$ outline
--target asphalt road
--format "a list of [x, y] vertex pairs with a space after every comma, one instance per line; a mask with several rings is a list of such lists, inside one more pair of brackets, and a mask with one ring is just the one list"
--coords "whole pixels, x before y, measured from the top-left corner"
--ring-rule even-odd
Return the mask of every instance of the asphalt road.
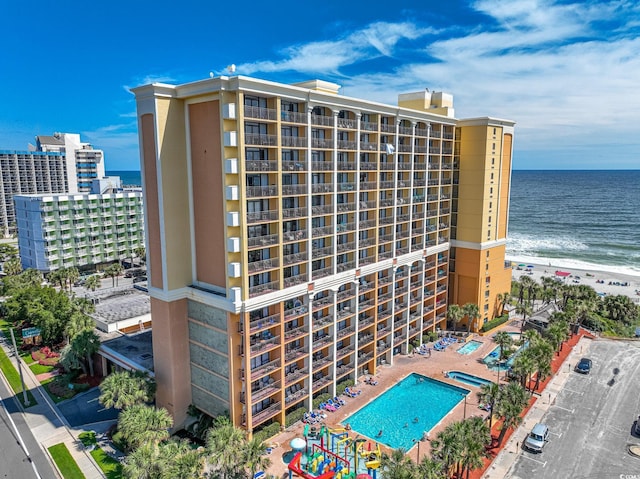
[[[57, 477], [39, 445], [34, 438], [31, 432], [25, 423], [23, 416], [14, 400], [5, 387], [4, 381], [0, 379], [0, 396], [4, 405], [0, 408], [0, 478], [21, 479], [29, 479], [33, 478], [52, 479]], [[25, 446], [29, 456], [21, 444]]]
[[632, 428], [640, 412], [640, 342], [597, 340], [590, 344], [589, 351], [584, 354], [593, 360], [593, 370], [588, 376], [573, 372], [542, 421], [550, 427], [550, 438], [542, 453], [537, 454], [522, 450], [508, 476], [514, 479], [546, 478], [601, 479], [616, 479], [628, 477], [640, 478], [640, 458], [629, 455], [627, 450], [628, 444], [640, 444], [640, 438], [632, 435]]

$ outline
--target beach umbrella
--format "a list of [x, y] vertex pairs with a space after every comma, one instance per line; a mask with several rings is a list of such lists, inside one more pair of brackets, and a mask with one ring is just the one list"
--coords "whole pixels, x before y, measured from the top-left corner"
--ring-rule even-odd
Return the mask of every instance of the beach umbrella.
[[527, 265], [523, 264], [520, 264], [517, 266], [521, 267], [525, 267]]
[[527, 265], [527, 268], [532, 268], [530, 269], [534, 268], [534, 265]]
[[290, 441], [290, 447], [295, 450], [301, 450], [305, 448], [306, 447], [306, 443], [305, 439], [301, 438], [297, 437], [299, 438], [295, 438]]

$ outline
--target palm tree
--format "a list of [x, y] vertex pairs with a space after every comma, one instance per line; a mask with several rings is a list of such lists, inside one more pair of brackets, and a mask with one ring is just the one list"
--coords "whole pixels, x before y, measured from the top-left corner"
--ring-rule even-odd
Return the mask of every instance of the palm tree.
[[95, 325], [94, 320], [89, 316], [79, 311], [75, 311], [70, 317], [68, 322], [65, 327], [65, 331], [64, 332], [67, 338], [67, 343], [69, 343], [80, 333], [84, 331], [90, 331], [94, 329]]
[[394, 449], [390, 455], [384, 454], [381, 459], [381, 469], [382, 467], [384, 477], [390, 479], [415, 479], [415, 465], [413, 462], [401, 447], [400, 449]]
[[130, 448], [135, 449], [144, 444], [152, 444], [157, 446], [162, 441], [168, 439], [169, 435], [168, 429], [173, 426], [173, 420], [166, 409], [141, 404], [137, 404], [125, 409], [119, 414], [118, 421], [118, 430]]
[[[82, 331], [77, 334], [76, 335], [71, 342], [71, 347], [78, 357], [83, 357], [88, 367], [90, 376], [94, 376], [93, 355], [100, 349], [100, 339], [92, 329]], [[86, 366], [83, 365], [82, 369], [86, 375], [87, 373]]]
[[85, 280], [84, 287], [88, 290], [94, 291], [98, 288], [101, 287], [101, 283], [100, 279], [98, 275], [91, 275]]
[[[161, 459], [162, 470], [160, 476], [161, 479], [189, 478], [198, 478], [202, 477], [205, 461], [204, 454], [199, 450], [193, 449], [188, 441], [174, 439], [161, 444], [159, 450], [159, 456]], [[261, 452], [265, 452], [263, 447]], [[264, 458], [267, 462], [269, 459]]]
[[146, 250], [144, 246], [141, 246], [134, 249], [134, 253], [140, 258], [143, 263], [146, 263]]
[[104, 379], [100, 385], [100, 393], [99, 402], [106, 408], [125, 409], [134, 405], [149, 402], [153, 400], [155, 387], [144, 374], [139, 372], [133, 373], [129, 371], [121, 371], [112, 373]]
[[558, 355], [562, 349], [563, 342], [569, 337], [569, 329], [568, 325], [565, 320], [561, 320], [552, 323], [546, 331], [546, 333], [551, 343], [556, 351]]
[[470, 471], [474, 469], [478, 469], [484, 465], [483, 458], [488, 457], [487, 448], [491, 443], [491, 438], [490, 429], [481, 417], [472, 417], [465, 419], [462, 423], [463, 427], [462, 450], [462, 457], [461, 462], [462, 470], [466, 472], [467, 479], [469, 479]]
[[459, 423], [451, 423], [436, 435], [436, 438], [431, 441], [432, 453], [432, 457], [441, 463], [447, 477], [454, 468], [458, 469], [458, 478], [460, 462], [462, 458], [461, 451], [461, 432], [462, 428]]
[[462, 309], [457, 304], [453, 304], [448, 307], [447, 314], [447, 319], [454, 325], [454, 329], [457, 330], [457, 326], [464, 316]]
[[500, 306], [498, 316], [500, 316], [504, 314], [504, 310], [506, 306], [509, 302], [511, 298], [511, 296], [509, 292], [506, 292], [502, 293], [498, 293], [496, 297], [496, 301], [498, 302], [499, 308]]
[[531, 375], [536, 371], [536, 367], [537, 365], [532, 353], [533, 349], [534, 348], [530, 347], [521, 352], [514, 360], [512, 368], [513, 373], [517, 375], [520, 379], [521, 385], [527, 389], [530, 382]]
[[494, 340], [499, 347], [500, 345], [500, 350], [497, 369], [498, 373], [497, 383], [499, 384], [500, 378], [500, 366], [509, 355], [513, 344], [513, 339], [511, 335], [504, 331], [499, 331], [494, 335]]
[[80, 276], [78, 269], [74, 267], [70, 267], [68, 268], [67, 269], [67, 279], [69, 290], [70, 292], [72, 289], [72, 287], [78, 280]]
[[515, 382], [511, 382], [501, 388], [501, 392], [498, 404], [496, 409], [499, 416], [503, 418], [503, 422], [498, 440], [498, 446], [500, 446], [508, 429], [519, 425], [523, 418], [519, 416], [528, 403], [529, 395], [519, 383]]
[[471, 324], [480, 317], [480, 314], [478, 305], [473, 303], [466, 303], [462, 308], [463, 312], [467, 318], [467, 332], [469, 333], [471, 329]]
[[495, 410], [495, 406], [498, 399], [500, 390], [499, 385], [493, 382], [482, 385], [478, 394], [478, 398], [481, 403], [487, 404], [490, 406], [489, 411], [489, 428], [492, 428], [493, 416]]
[[422, 479], [446, 479], [447, 477], [443, 469], [443, 465], [438, 460], [424, 456], [419, 463], [416, 468], [417, 478]]
[[23, 271], [21, 262], [19, 258], [14, 257], [7, 260], [4, 264], [3, 269], [6, 274], [10, 276], [14, 276], [19, 274]]
[[246, 433], [236, 427], [225, 417], [219, 416], [214, 423], [214, 427], [208, 431], [206, 439], [207, 460], [211, 467], [213, 476], [222, 479], [232, 479], [240, 476], [244, 470], [245, 464], [243, 464], [242, 458], [239, 454], [246, 439]]
[[253, 478], [257, 471], [267, 469], [272, 462], [265, 455], [264, 457], [265, 446], [262, 441], [252, 438], [246, 442], [242, 451], [242, 459], [246, 467], [249, 471], [249, 477]]
[[151, 444], [143, 444], [128, 455], [123, 463], [122, 472], [122, 476], [126, 479], [160, 479], [165, 465], [160, 456], [158, 446]]
[[516, 307], [516, 313], [523, 316], [522, 317], [521, 328], [521, 334], [523, 330], [526, 320], [527, 315], [531, 315], [532, 311], [532, 309], [528, 304], [522, 303], [523, 304], [518, 304]]

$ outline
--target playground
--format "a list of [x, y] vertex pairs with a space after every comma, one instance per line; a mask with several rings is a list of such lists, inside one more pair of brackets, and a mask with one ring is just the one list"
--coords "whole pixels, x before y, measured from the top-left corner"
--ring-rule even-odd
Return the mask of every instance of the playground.
[[357, 436], [343, 428], [333, 429], [324, 426], [316, 427], [312, 425], [305, 425], [303, 432], [304, 438], [294, 438], [291, 442], [292, 451], [283, 456], [283, 460], [288, 463], [289, 479], [292, 479], [294, 474], [305, 479], [363, 479], [365, 475], [372, 479], [377, 479], [377, 475], [380, 465], [381, 451], [379, 445], [369, 439]]

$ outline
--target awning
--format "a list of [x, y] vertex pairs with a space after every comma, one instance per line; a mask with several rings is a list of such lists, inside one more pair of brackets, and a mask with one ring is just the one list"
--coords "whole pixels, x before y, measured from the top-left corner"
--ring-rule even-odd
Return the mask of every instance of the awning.
[[570, 272], [558, 271], [559, 270], [555, 271], [555, 275], [561, 277], [567, 277], [571, 275], [571, 273]]

